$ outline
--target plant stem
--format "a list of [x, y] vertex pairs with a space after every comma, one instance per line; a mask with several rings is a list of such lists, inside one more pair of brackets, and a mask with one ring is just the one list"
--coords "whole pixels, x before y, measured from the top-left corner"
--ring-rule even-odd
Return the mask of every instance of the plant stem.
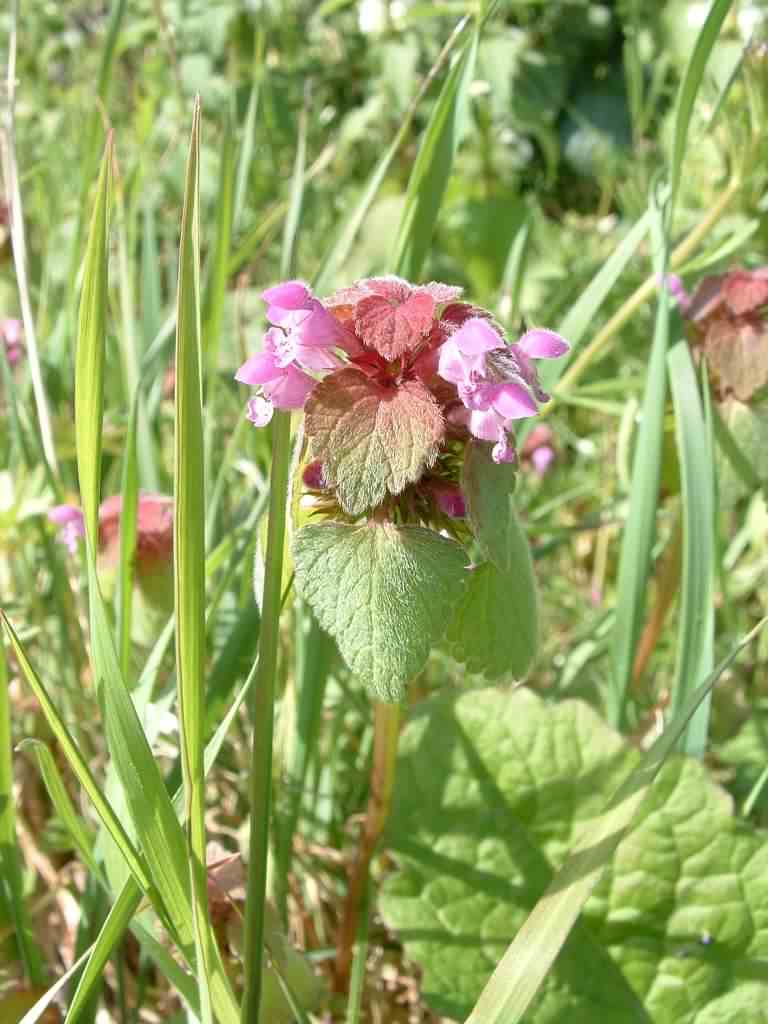
[[277, 411], [273, 420], [270, 500], [259, 647], [259, 660], [252, 698], [252, 721], [254, 730], [249, 783], [250, 827], [247, 891], [244, 923], [244, 988], [241, 1015], [242, 1024], [258, 1021], [260, 1007], [271, 790], [274, 696], [279, 640], [283, 559], [290, 457], [290, 413]]
[[365, 820], [356, 858], [351, 871], [348, 890], [338, 934], [336, 957], [334, 967], [334, 985], [337, 992], [346, 992], [348, 987], [354, 946], [358, 930], [358, 920], [366, 892], [370, 865], [388, 818], [392, 800], [396, 769], [396, 761], [401, 713], [400, 705], [376, 702], [374, 710], [374, 744], [369, 797]]
[[[568, 393], [583, 374], [598, 358], [613, 338], [640, 306], [644, 304], [659, 286], [656, 277], [652, 275], [643, 282], [608, 321], [584, 350], [573, 362], [564, 374], [546, 410], [548, 414], [554, 407], [559, 397]], [[689, 258], [723, 214], [741, 187], [741, 179], [736, 175], [707, 214], [670, 256], [670, 267], [675, 270]]]

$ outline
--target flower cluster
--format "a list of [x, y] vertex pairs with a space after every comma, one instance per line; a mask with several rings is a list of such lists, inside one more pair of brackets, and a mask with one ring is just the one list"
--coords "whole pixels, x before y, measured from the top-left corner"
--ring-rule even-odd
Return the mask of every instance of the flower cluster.
[[458, 473], [434, 471], [435, 465], [455, 455], [470, 439], [490, 443], [493, 461], [500, 463], [515, 461], [514, 421], [537, 414], [538, 404], [549, 398], [541, 389], [534, 360], [558, 358], [568, 352], [568, 344], [554, 332], [539, 328], [527, 331], [515, 343], [509, 343], [489, 311], [460, 300], [461, 289], [434, 282], [416, 287], [395, 276], [362, 280], [320, 301], [303, 282], [289, 281], [263, 292], [269, 324], [261, 351], [239, 368], [235, 379], [260, 389], [248, 406], [248, 418], [259, 427], [269, 423], [274, 409], [306, 409], [305, 431], [316, 466], [312, 471], [315, 487], [336, 488], [341, 507], [352, 516], [375, 506], [388, 495], [399, 495], [418, 482], [433, 504], [449, 517], [463, 516], [463, 499], [456, 486]]
[[703, 278], [691, 296], [676, 275], [667, 275], [666, 283], [689, 327], [689, 336], [694, 346], [705, 355], [715, 393], [721, 399], [732, 397], [747, 403], [753, 395], [768, 384], [768, 324], [765, 313], [768, 306], [768, 265], [753, 270], [735, 269], [726, 273]]
[[[157, 566], [170, 564], [173, 548], [173, 499], [166, 496], [142, 492], [139, 496], [137, 512], [137, 567], [140, 572], [151, 571]], [[119, 537], [122, 508], [122, 495], [113, 495], [101, 504], [99, 510], [99, 554], [107, 563], [116, 564], [119, 557]], [[65, 504], [51, 508], [48, 512], [48, 519], [60, 528], [57, 538], [73, 555], [77, 552], [79, 540], [85, 536], [83, 513], [76, 505]]]

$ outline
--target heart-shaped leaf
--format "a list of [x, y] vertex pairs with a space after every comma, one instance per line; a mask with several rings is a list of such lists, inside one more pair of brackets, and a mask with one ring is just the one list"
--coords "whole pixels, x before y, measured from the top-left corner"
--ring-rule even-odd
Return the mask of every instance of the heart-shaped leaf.
[[365, 283], [374, 294], [368, 295], [357, 303], [355, 311], [355, 321], [358, 333], [368, 347], [372, 348], [385, 358], [392, 360], [418, 345], [424, 335], [430, 331], [434, 316], [436, 300], [428, 289], [412, 289], [408, 283], [397, 279], [372, 279]]
[[458, 544], [424, 528], [373, 523], [360, 526], [326, 523], [306, 526], [296, 533], [293, 546], [297, 589], [313, 609], [322, 627], [334, 637], [348, 666], [380, 700], [396, 701], [402, 698], [405, 685], [421, 670], [432, 647], [441, 637], [465, 586], [467, 555]]
[[355, 369], [345, 369], [332, 374], [316, 386], [306, 405], [305, 432], [310, 441], [312, 457], [321, 460], [327, 485], [335, 487], [340, 505], [351, 515], [359, 515], [381, 504], [388, 494], [397, 495], [410, 483], [415, 482], [434, 460], [444, 429], [443, 418], [439, 406], [421, 382], [416, 379], [386, 388]]
[[[395, 803], [387, 832], [402, 869], [386, 881], [379, 904], [387, 925], [399, 932], [409, 958], [421, 964], [424, 997], [436, 1011], [464, 1021], [502, 954], [574, 844], [639, 762], [640, 755], [581, 701], [549, 703], [526, 690], [485, 690], [439, 696], [422, 704], [401, 736]], [[598, 1020], [663, 1024], [719, 1024], [762, 1019], [758, 1007], [768, 1004], [768, 987], [762, 966], [768, 954], [768, 916], [761, 911], [768, 900], [768, 847], [762, 834], [735, 820], [731, 801], [698, 760], [677, 756], [666, 761], [640, 809], [631, 832], [623, 839], [525, 1018], [531, 1024], [590, 1024]]]

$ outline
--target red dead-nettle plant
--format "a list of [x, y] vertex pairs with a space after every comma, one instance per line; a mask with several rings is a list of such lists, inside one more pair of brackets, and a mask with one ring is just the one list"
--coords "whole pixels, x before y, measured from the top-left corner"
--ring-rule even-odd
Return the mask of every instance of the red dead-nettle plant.
[[516, 453], [513, 429], [516, 420], [534, 415], [546, 397], [538, 381], [534, 359], [560, 357], [569, 346], [553, 331], [533, 329], [511, 344], [488, 311], [460, 300], [460, 289], [437, 283], [415, 286], [395, 277], [365, 279], [320, 301], [301, 281], [286, 282], [264, 292], [269, 326], [262, 350], [239, 369], [237, 379], [260, 390], [249, 402], [248, 417], [259, 427], [269, 422], [275, 409], [304, 409], [304, 436], [294, 486], [302, 491], [292, 505], [307, 522], [293, 533], [296, 585], [335, 640], [350, 667], [383, 699], [399, 700], [405, 683], [421, 669], [432, 645], [444, 637], [453, 656], [491, 677], [526, 672], [535, 645], [535, 602], [528, 551], [510, 503]]

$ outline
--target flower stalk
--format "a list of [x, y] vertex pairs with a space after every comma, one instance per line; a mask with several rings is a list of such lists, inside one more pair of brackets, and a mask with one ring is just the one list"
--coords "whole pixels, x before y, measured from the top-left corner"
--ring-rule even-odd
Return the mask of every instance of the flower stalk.
[[258, 662], [252, 697], [253, 737], [249, 783], [250, 829], [246, 905], [243, 925], [244, 941], [244, 988], [241, 1012], [242, 1024], [258, 1021], [260, 1009], [269, 828], [271, 801], [274, 698], [279, 642], [279, 622], [281, 606], [281, 589], [290, 459], [290, 412], [277, 411], [272, 420], [272, 464], [270, 482], [270, 498]]
[[334, 966], [334, 987], [338, 993], [348, 991], [354, 944], [358, 930], [358, 924], [367, 886], [370, 866], [389, 816], [396, 774], [396, 764], [401, 713], [401, 705], [376, 701], [374, 713], [374, 744], [369, 797], [364, 824], [355, 859], [350, 872], [348, 889], [337, 937], [337, 950]]

